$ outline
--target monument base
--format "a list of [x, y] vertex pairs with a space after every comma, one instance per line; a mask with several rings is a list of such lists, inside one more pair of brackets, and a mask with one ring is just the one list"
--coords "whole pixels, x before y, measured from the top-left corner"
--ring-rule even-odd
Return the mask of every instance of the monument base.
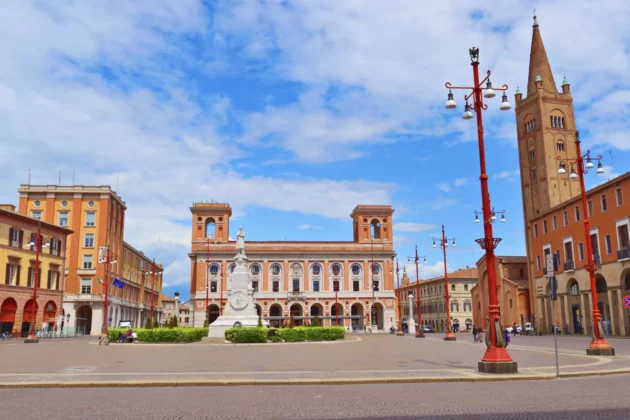
[[478, 371], [482, 373], [491, 373], [495, 374], [512, 373], [518, 373], [518, 367], [517, 362], [512, 361], [508, 362], [488, 362], [478, 361]]
[[[220, 338], [224, 338], [225, 330], [234, 328], [236, 323], [240, 323], [239, 327], [257, 327], [259, 318], [256, 316], [220, 316], [209, 326], [208, 337]], [[268, 321], [262, 320], [263, 327], [268, 327]]]
[[586, 353], [587, 355], [598, 356], [615, 356], [615, 352], [614, 348], [609, 347], [607, 348], [590, 348], [590, 347], [586, 349]]

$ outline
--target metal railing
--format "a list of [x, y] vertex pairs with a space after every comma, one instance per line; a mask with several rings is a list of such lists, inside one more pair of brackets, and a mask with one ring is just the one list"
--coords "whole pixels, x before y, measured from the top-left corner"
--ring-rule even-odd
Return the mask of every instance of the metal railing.
[[630, 259], [630, 248], [624, 248], [626, 249], [622, 249], [618, 250], [617, 255], [617, 259], [619, 260]]
[[575, 271], [575, 265], [574, 261], [566, 261], [564, 264], [564, 271]]

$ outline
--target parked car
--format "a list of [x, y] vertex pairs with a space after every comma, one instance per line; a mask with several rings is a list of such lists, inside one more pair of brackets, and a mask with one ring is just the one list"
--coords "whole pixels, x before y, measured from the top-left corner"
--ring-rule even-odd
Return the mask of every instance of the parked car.
[[425, 325], [423, 328], [423, 332], [425, 333], [429, 333], [433, 332], [433, 331], [432, 327], [428, 326]]
[[528, 335], [534, 335], [534, 329], [531, 323], [525, 323], [525, 334]]
[[[517, 334], [521, 334], [522, 330], [522, 326], [517, 324], [516, 328], [516, 332]], [[510, 335], [513, 331], [513, 327], [511, 326], [507, 326], [506, 329]]]

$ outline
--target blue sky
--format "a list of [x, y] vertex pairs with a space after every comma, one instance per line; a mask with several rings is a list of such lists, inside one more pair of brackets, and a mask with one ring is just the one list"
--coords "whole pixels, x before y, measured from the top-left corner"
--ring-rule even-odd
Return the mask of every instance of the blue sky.
[[[466, 4], [449, 0], [429, 5], [414, 1], [375, 2], [353, 1], [200, 1], [196, 0], [94, 1], [57, 1], [54, 8], [44, 1], [9, 1], [0, 6], [2, 53], [0, 67], [0, 136], [1, 202], [17, 203], [17, 184], [26, 182], [29, 167], [33, 183], [56, 183], [61, 170], [63, 183], [92, 184], [112, 184], [128, 204], [125, 239], [165, 265], [166, 294], [180, 291], [185, 298], [189, 289], [190, 203], [212, 199], [232, 204], [234, 212], [233, 233], [242, 224], [249, 240], [351, 240], [350, 212], [356, 204], [391, 204], [395, 209], [395, 246], [403, 265], [416, 244], [427, 260], [420, 277], [437, 276], [443, 269], [441, 253], [431, 248], [431, 239], [445, 223], [448, 236], [457, 238], [458, 248], [449, 248], [449, 270], [471, 265], [482, 255], [474, 240], [482, 235], [482, 227], [473, 223], [473, 211], [481, 207], [475, 123], [461, 120], [462, 97], [455, 112], [444, 110], [446, 80], [461, 86], [473, 83], [467, 48], [480, 47], [481, 69], [492, 68], [494, 85], [508, 84], [511, 103], [516, 86], [526, 89], [533, 8], [537, 10], [545, 45], [558, 86], [565, 75], [572, 84], [577, 121], [586, 147], [604, 155], [608, 175], [602, 179], [589, 174], [588, 187], [629, 170], [630, 154], [630, 33], [626, 30], [630, 15], [629, 2], [607, 1], [593, 10], [589, 1], [502, 2], [491, 1]], [[507, 223], [495, 225], [495, 236], [503, 238], [498, 254], [524, 255], [523, 225], [513, 111], [500, 112], [497, 97], [484, 115], [492, 205], [507, 212]]]

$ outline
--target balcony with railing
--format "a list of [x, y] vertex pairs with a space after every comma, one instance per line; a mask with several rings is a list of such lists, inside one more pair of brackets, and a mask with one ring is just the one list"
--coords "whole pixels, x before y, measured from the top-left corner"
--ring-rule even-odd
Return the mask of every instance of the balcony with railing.
[[301, 300], [305, 301], [307, 299], [306, 298], [305, 294], [298, 289], [294, 289], [296, 290], [289, 291], [287, 294], [287, 300], [292, 301]]
[[630, 248], [624, 248], [626, 249], [621, 249], [617, 251], [617, 258], [619, 261], [624, 260], [630, 260]]
[[574, 261], [566, 261], [563, 265], [565, 273], [566, 272], [574, 272], [575, 270], [575, 265]]

